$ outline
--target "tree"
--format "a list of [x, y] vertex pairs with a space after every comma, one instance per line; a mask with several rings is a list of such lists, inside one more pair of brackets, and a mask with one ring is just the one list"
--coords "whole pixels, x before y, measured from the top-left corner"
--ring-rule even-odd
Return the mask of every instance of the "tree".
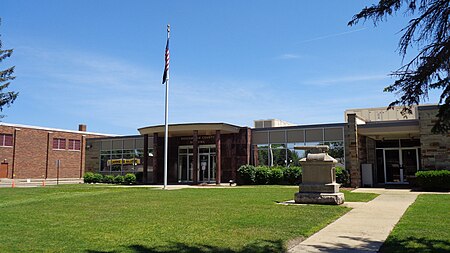
[[390, 16], [397, 12], [404, 10], [404, 14], [411, 17], [407, 26], [400, 31], [403, 33], [398, 46], [400, 55], [405, 59], [408, 50], [414, 46], [418, 48], [418, 54], [397, 70], [390, 74], [396, 78], [395, 82], [383, 90], [389, 92], [396, 92], [400, 97], [391, 103], [388, 108], [398, 105], [403, 106], [402, 113], [405, 115], [411, 112], [411, 106], [418, 104], [422, 101], [428, 99], [428, 91], [431, 89], [442, 89], [439, 102], [439, 110], [437, 116], [437, 120], [432, 130], [434, 133], [447, 133], [450, 129], [450, 82], [449, 78], [450, 66], [450, 0], [379, 0], [378, 4], [375, 4], [369, 7], [365, 7], [362, 11], [355, 15], [348, 25], [352, 26], [362, 20], [365, 21], [369, 19], [373, 20], [375, 26], [380, 22], [384, 21]]
[[[15, 76], [13, 76], [15, 65], [4, 70], [0, 70], [0, 111], [3, 111], [4, 106], [8, 107], [14, 102], [18, 95], [18, 92], [10, 91], [4, 91], [7, 90], [9, 86], [11, 81], [15, 79]], [[9, 49], [3, 50], [2, 47], [2, 42], [0, 37], [0, 63], [7, 58], [8, 58], [12, 55], [13, 51], [13, 49]], [[0, 115], [0, 117], [4, 117], [4, 115]], [[1, 17], [0, 19], [0, 26], [1, 24]]]

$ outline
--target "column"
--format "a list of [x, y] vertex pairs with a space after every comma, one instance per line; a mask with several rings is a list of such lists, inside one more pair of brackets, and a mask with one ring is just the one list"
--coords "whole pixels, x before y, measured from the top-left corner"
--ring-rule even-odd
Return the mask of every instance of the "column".
[[158, 165], [158, 135], [159, 134], [155, 133], [153, 135], [153, 150], [152, 154], [153, 154], [152, 160], [153, 172], [153, 183], [158, 183], [159, 170]]
[[361, 187], [361, 177], [359, 161], [358, 148], [357, 124], [356, 121], [356, 114], [348, 114], [347, 125], [345, 131], [345, 162], [346, 168], [350, 173], [350, 179], [352, 187]]
[[220, 184], [221, 182], [221, 176], [222, 172], [221, 167], [221, 145], [220, 134], [220, 130], [216, 130], [215, 138], [216, 150], [216, 184]]
[[147, 183], [148, 181], [148, 134], [144, 134], [143, 139], [144, 137], [144, 142], [143, 153], [144, 151], [143, 157], [144, 161], [143, 162], [143, 179], [142, 177], [143, 183]]
[[194, 130], [193, 133], [193, 164], [192, 162], [193, 170], [193, 183], [196, 184], [198, 183], [198, 130]]

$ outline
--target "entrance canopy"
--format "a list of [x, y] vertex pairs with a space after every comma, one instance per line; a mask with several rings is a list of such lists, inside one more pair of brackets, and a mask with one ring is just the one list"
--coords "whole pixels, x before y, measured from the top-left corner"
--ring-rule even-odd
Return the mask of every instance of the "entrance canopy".
[[369, 137], [373, 139], [378, 140], [385, 138], [394, 138], [398, 139], [405, 138], [419, 137], [420, 135], [419, 120], [402, 120], [400, 121], [368, 122], [365, 124], [358, 125], [358, 135], [361, 135]]
[[[198, 135], [214, 135], [218, 129], [220, 132], [220, 134], [239, 133], [239, 130], [241, 127], [225, 123], [185, 123], [181, 124], [169, 124], [169, 137], [191, 136], [194, 130], [198, 130]], [[165, 135], [165, 125], [158, 125], [154, 126], [150, 126], [137, 129], [141, 135], [148, 134], [149, 136], [157, 133], [161, 137]]]

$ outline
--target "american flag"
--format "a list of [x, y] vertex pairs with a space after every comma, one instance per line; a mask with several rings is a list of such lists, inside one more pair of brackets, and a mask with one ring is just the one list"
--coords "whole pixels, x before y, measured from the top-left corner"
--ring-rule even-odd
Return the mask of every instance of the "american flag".
[[164, 70], [162, 84], [165, 84], [167, 82], [169, 73], [169, 64], [170, 60], [169, 47], [169, 38], [168, 36], [167, 40], [165, 52], [165, 68]]

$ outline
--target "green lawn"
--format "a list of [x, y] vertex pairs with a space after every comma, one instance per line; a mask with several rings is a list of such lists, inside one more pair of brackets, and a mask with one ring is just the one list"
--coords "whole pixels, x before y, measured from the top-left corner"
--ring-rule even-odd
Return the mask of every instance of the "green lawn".
[[281, 252], [287, 240], [301, 236], [305, 237], [309, 236], [348, 211], [346, 207], [313, 205], [303, 206], [279, 205], [275, 202], [292, 199], [297, 189], [290, 187], [266, 187], [198, 189], [189, 189], [165, 191], [148, 188], [126, 188], [85, 185], [43, 187], [39, 188], [0, 188], [0, 252], [195, 252]]
[[416, 201], [409, 208], [391, 233], [381, 249], [382, 253], [393, 252], [412, 252], [423, 253], [427, 252], [439, 253], [450, 252], [450, 195], [420, 195]]
[[347, 202], [367, 202], [372, 200], [378, 196], [379, 196], [379, 194], [371, 193], [356, 193], [346, 190], [341, 190], [342, 193], [344, 193], [346, 203]]

